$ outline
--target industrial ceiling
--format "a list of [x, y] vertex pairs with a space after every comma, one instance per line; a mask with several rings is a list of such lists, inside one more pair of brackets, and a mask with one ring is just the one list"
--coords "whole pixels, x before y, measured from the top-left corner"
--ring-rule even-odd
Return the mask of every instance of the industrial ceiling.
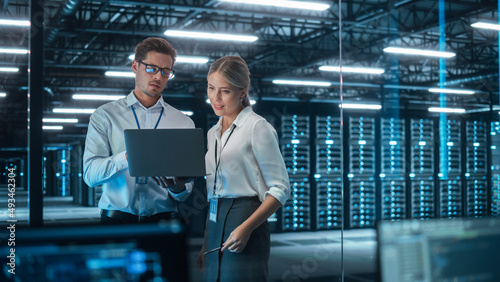
[[[313, 1], [329, 4], [330, 8], [323, 11], [312, 11], [216, 1], [189, 0], [155, 1], [101, 0], [65, 0], [61, 1], [44, 1], [43, 23], [44, 29], [44, 81], [44, 116], [54, 116], [52, 109], [60, 107], [91, 107], [93, 102], [72, 100], [71, 96], [78, 93], [97, 94], [128, 94], [135, 84], [133, 78], [111, 78], [104, 75], [105, 71], [129, 71], [131, 64], [130, 56], [138, 42], [149, 36], [164, 36], [178, 51], [179, 55], [208, 57], [210, 62], [203, 64], [176, 63], [176, 77], [169, 81], [163, 96], [205, 100], [206, 76], [210, 63], [224, 55], [239, 55], [247, 61], [252, 75], [252, 96], [258, 100], [339, 102], [341, 93], [345, 101], [367, 101], [401, 109], [418, 110], [445, 102], [474, 110], [498, 104], [499, 61], [498, 46], [498, 32], [472, 28], [471, 24], [478, 21], [498, 22], [498, 1], [462, 0], [458, 1], [410, 0], [388, 1], [369, 0], [341, 1], [340, 8], [338, 1]], [[1, 146], [15, 146], [17, 133], [26, 127], [26, 97], [28, 82], [28, 55], [0, 54], [0, 67], [20, 67], [18, 73], [0, 73], [0, 91], [9, 95], [0, 101]], [[170, 37], [163, 34], [167, 29], [258, 36], [258, 41], [247, 43]], [[0, 48], [28, 48], [30, 37], [29, 28], [1, 26]], [[382, 51], [389, 46], [420, 48], [455, 52], [456, 56], [449, 59], [395, 55]], [[29, 0], [2, 0], [0, 4], [0, 19], [29, 19]], [[343, 74], [342, 91], [340, 74], [320, 71], [320, 65], [345, 65], [383, 68], [385, 72], [381, 75]], [[331, 87], [302, 87], [278, 85], [271, 83], [275, 79], [294, 79], [332, 82]], [[449, 95], [445, 97], [428, 93], [428, 87], [441, 87], [475, 89], [475, 95]], [[85, 134], [84, 124], [89, 120], [88, 116], [80, 118], [83, 125], [71, 134]]]

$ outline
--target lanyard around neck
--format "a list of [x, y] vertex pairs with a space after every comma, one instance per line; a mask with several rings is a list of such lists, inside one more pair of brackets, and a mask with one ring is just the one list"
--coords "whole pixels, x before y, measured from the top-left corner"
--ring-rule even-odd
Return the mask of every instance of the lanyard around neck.
[[[135, 118], [138, 129], [141, 129], [140, 126], [135, 110], [132, 104], [131, 107]], [[154, 128], [155, 129], [156, 129], [161, 119], [164, 109], [164, 107], [162, 107], [159, 117]]]
[[[215, 172], [214, 185], [213, 192], [214, 196], [216, 194], [216, 190], [217, 174], [219, 167], [220, 163], [220, 159], [221, 158], [217, 159], [217, 153], [218, 149], [217, 144], [217, 138], [215, 141], [215, 151], [214, 149], [216, 167]], [[222, 151], [225, 147], [227, 145], [228, 141], [233, 133], [235, 128], [237, 127], [234, 124], [229, 135], [224, 144], [225, 145], [221, 147], [221, 154], [222, 156]]]
[[[136, 184], [148, 184], [148, 177], [136, 177]], [[140, 126], [135, 110], [132, 104], [131, 107], [131, 108], [133, 112], [136, 122], [138, 129], [141, 129]], [[155, 129], [156, 129], [162, 116], [164, 110], [163, 106], [162, 108], [159, 117], [154, 128]]]

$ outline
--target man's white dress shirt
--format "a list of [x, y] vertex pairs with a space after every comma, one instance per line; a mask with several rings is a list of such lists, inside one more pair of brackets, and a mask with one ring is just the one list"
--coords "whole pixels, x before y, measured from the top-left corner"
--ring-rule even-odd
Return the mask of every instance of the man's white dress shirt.
[[[83, 159], [84, 180], [91, 188], [102, 184], [103, 189], [101, 198], [98, 205], [99, 209], [118, 210], [138, 215], [139, 203], [135, 191], [136, 183], [136, 178], [129, 175], [124, 138], [124, 129], [138, 129], [131, 106], [134, 108], [141, 129], [150, 129], [154, 128], [160, 116], [161, 109], [164, 108], [157, 128], [194, 128], [194, 122], [188, 117], [178, 110], [166, 103], [161, 97], [153, 107], [146, 108], [139, 102], [132, 91], [127, 97], [102, 105], [92, 115], [89, 123]], [[169, 189], [158, 186], [153, 179], [149, 178], [146, 206], [148, 214], [177, 211], [176, 201], [184, 201], [192, 191], [193, 182], [186, 184], [186, 190], [178, 194], [172, 193]], [[162, 151], [162, 143], [158, 141], [157, 151]]]

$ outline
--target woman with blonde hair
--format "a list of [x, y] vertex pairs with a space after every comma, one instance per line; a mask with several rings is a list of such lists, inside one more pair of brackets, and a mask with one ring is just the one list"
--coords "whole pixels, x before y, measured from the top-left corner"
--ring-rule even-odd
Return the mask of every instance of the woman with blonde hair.
[[253, 112], [248, 95], [250, 84], [250, 75], [247, 64], [240, 56], [226, 56], [217, 60], [212, 64], [208, 73], [207, 94], [215, 114], [220, 117], [219, 121], [207, 134], [208, 151], [206, 155], [207, 179], [207, 194], [210, 205], [204, 243], [198, 259], [198, 267], [204, 270], [205, 281], [267, 281], [270, 246], [270, 230], [267, 220], [280, 206], [284, 205], [290, 194], [290, 187], [288, 175], [280, 150], [276, 131], [264, 118]]

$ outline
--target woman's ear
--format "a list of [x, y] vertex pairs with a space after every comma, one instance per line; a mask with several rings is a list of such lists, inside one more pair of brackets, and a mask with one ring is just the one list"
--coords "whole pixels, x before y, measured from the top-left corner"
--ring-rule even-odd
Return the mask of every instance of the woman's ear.
[[240, 100], [243, 99], [244, 99], [248, 92], [248, 88], [246, 88], [241, 91]]

